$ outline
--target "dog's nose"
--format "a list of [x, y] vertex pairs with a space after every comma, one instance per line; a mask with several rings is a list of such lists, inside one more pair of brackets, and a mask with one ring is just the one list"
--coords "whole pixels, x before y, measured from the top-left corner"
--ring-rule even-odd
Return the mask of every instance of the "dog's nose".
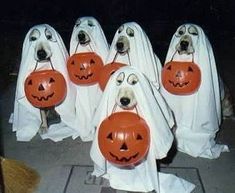
[[122, 50], [124, 46], [124, 43], [122, 42], [117, 42], [116, 44], [117, 50]]
[[130, 102], [130, 99], [126, 97], [122, 97], [120, 100], [120, 101], [123, 106], [127, 106]]
[[189, 44], [189, 42], [188, 41], [184, 41], [184, 40], [180, 42], [180, 45], [182, 50], [186, 50]]
[[43, 49], [41, 49], [37, 51], [37, 56], [39, 60], [45, 60], [47, 58], [47, 54], [45, 50]]
[[79, 43], [80, 42], [84, 42], [85, 40], [85, 34], [81, 32], [78, 34]]

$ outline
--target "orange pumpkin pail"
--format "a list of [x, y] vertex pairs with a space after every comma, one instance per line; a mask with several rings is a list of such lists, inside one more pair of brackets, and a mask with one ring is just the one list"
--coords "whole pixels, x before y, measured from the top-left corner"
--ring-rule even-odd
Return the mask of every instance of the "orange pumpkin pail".
[[43, 108], [55, 106], [59, 104], [65, 99], [67, 91], [66, 82], [62, 74], [59, 72], [55, 70], [41, 70], [39, 71], [33, 71], [26, 79], [24, 85], [25, 94], [28, 101], [34, 106], [38, 108]]
[[67, 67], [70, 79], [74, 84], [87, 86], [92, 85], [98, 83], [99, 76], [102, 68], [103, 66], [103, 62], [100, 56], [98, 55], [94, 52], [88, 52], [84, 53], [78, 53], [74, 54], [68, 59], [67, 63]]
[[190, 95], [194, 93], [199, 89], [201, 82], [201, 73], [200, 69], [196, 63], [192, 62], [187, 62], [171, 61], [167, 63], [163, 66], [162, 73], [162, 83], [164, 87], [169, 93], [177, 95]]
[[111, 75], [120, 68], [124, 66], [126, 66], [126, 64], [121, 63], [117, 62], [113, 62], [105, 65], [104, 66], [101, 71], [98, 83], [99, 83], [99, 85], [102, 91], [104, 91], [106, 85]]
[[98, 142], [100, 150], [105, 159], [111, 163], [119, 167], [131, 167], [136, 165], [142, 162], [145, 158], [148, 152], [150, 144], [150, 131], [148, 126], [143, 118], [136, 114], [131, 112], [117, 112], [112, 114], [104, 120], [101, 124], [99, 128], [98, 135]]

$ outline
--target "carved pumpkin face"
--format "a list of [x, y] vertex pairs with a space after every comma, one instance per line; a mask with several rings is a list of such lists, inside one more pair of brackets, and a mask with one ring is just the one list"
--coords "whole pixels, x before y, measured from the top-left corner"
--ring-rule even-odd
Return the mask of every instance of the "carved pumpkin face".
[[48, 107], [55, 106], [61, 103], [64, 99], [66, 95], [67, 89], [65, 80], [63, 76], [60, 72], [53, 70], [43, 70], [39, 71], [35, 71], [30, 74], [26, 79], [24, 85], [25, 92], [27, 100], [34, 106], [38, 108], [43, 108]]
[[112, 63], [107, 64], [103, 67], [101, 72], [100, 75], [98, 83], [99, 81], [99, 85], [102, 91], [104, 91], [106, 85], [111, 75], [120, 68], [127, 65], [124, 65], [126, 64], [116, 62], [112, 62]]
[[70, 78], [73, 83], [80, 85], [90, 85], [94, 84], [98, 82], [99, 75], [103, 66], [103, 64], [102, 60], [98, 55], [93, 52], [88, 52], [86, 53], [78, 53], [73, 55], [68, 59], [67, 63], [67, 67], [69, 75]]
[[136, 114], [131, 112], [118, 112], [112, 114], [101, 123], [98, 134], [98, 141], [99, 147], [103, 156], [111, 163], [119, 167], [134, 166], [140, 163], [146, 156], [148, 152], [150, 144], [150, 135], [148, 126], [144, 120]]
[[201, 74], [200, 70], [198, 66], [192, 62], [185, 62], [171, 61], [164, 66], [162, 72], [162, 82], [165, 89], [172, 94], [179, 95], [189, 95], [195, 93], [198, 89], [200, 85], [201, 81]]

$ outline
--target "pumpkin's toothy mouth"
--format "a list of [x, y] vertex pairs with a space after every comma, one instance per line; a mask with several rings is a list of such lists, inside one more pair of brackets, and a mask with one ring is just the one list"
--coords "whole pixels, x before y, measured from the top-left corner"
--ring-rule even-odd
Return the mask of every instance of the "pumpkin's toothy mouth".
[[188, 85], [189, 81], [182, 83], [174, 83], [173, 81], [169, 80], [169, 83], [173, 85], [175, 87], [183, 87], [187, 85]]
[[48, 101], [48, 99], [52, 97], [54, 95], [54, 91], [53, 93], [47, 96], [48, 97], [41, 96], [43, 97], [39, 97], [37, 96], [33, 95], [31, 96], [39, 101], [43, 101], [41, 100]]
[[86, 76], [82, 75], [84, 76], [80, 76], [75, 74], [75, 78], [76, 77], [80, 80], [86, 79], [84, 80], [86, 80], [94, 74], [92, 73], [90, 74], [89, 74]]
[[114, 153], [109, 152], [111, 156], [115, 158], [117, 160], [115, 161], [124, 162], [129, 162], [133, 157], [133, 159], [137, 157], [139, 154], [138, 152], [132, 156], [131, 156], [128, 158], [124, 157], [120, 158], [117, 158], [119, 157], [113, 154]]

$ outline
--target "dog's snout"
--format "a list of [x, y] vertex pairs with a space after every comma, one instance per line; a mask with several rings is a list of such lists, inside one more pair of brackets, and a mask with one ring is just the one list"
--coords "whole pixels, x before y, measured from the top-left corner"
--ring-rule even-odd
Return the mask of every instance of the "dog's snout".
[[78, 35], [79, 42], [84, 42], [86, 37], [84, 33], [80, 32]]
[[37, 55], [39, 60], [45, 60], [47, 58], [47, 54], [45, 50], [43, 49], [41, 49], [37, 51]]
[[183, 50], [186, 50], [189, 45], [189, 42], [188, 41], [184, 41], [184, 40], [180, 42], [180, 45]]
[[120, 99], [120, 103], [124, 106], [125, 106], [129, 105], [130, 101], [130, 99], [126, 97], [123, 97]]
[[118, 42], [117, 41], [116, 46], [118, 50], [122, 50], [124, 46], [124, 43], [122, 42]]

